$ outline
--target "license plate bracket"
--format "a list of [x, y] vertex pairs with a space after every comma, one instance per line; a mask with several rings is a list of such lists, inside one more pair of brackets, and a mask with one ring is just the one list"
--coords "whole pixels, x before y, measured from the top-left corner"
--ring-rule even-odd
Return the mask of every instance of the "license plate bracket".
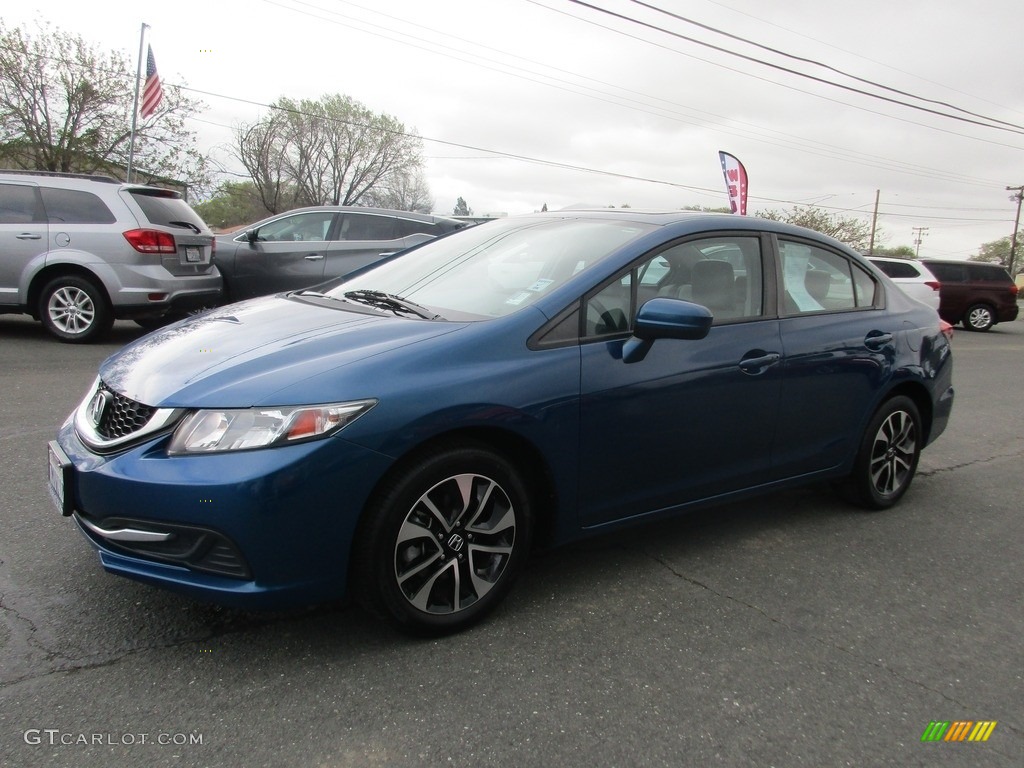
[[59, 512], [64, 516], [70, 516], [73, 511], [73, 496], [71, 492], [74, 472], [73, 466], [67, 456], [56, 441], [49, 441], [48, 446], [48, 487], [51, 498]]

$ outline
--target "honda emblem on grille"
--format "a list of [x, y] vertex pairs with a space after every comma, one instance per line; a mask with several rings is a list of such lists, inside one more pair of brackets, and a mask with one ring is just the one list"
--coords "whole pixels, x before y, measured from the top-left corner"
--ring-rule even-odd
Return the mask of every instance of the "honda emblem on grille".
[[98, 390], [88, 405], [87, 414], [92, 424], [97, 428], [100, 424], [108, 405], [112, 399], [111, 393], [105, 390]]

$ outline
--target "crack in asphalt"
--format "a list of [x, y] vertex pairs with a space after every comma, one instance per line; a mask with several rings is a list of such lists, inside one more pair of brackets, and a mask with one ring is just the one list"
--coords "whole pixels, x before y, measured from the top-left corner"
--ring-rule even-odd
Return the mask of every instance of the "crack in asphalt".
[[1024, 451], [1018, 450], [1012, 452], [995, 454], [956, 464], [951, 464], [946, 466], [923, 470], [919, 468], [916, 474], [925, 477], [946, 473], [997, 460], [1008, 459], [1015, 459], [1024, 458]]
[[[47, 669], [31, 671], [20, 676], [0, 681], [0, 692], [24, 682], [42, 679], [53, 675], [87, 671], [114, 665], [124, 660], [143, 653], [183, 647], [194, 644], [202, 644], [213, 640], [243, 633], [337, 608], [335, 604], [329, 603], [322, 606], [293, 613], [247, 618], [232, 625], [213, 629], [207, 633], [161, 642], [153, 642], [113, 654], [101, 652], [74, 655], [49, 649], [38, 639], [31, 636], [27, 638], [28, 643], [42, 652], [50, 665]], [[4, 595], [0, 594], [0, 610], [12, 615], [29, 627], [30, 634], [38, 630], [35, 624], [12, 607], [3, 604]], [[54, 664], [54, 660], [61, 660], [65, 663]]]
[[[797, 633], [797, 629], [783, 620], [772, 615], [764, 609], [732, 595], [720, 591], [709, 585], [679, 571], [664, 559], [647, 550], [641, 548], [636, 551], [656, 562], [678, 579], [707, 591], [716, 596], [757, 612], [773, 623], [792, 633]], [[971, 707], [941, 691], [933, 688], [920, 681], [909, 678], [884, 664], [864, 657], [850, 649], [811, 633], [810, 636], [813, 641], [823, 646], [840, 652], [859, 662], [876, 668], [896, 679], [927, 691], [936, 694], [962, 710], [969, 711]], [[1001, 726], [1019, 736], [1021, 732], [1016, 728], [1000, 721]]]

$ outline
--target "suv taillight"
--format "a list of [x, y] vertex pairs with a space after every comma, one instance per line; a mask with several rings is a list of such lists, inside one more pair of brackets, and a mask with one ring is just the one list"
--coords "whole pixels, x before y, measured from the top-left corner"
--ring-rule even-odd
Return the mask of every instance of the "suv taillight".
[[134, 249], [142, 253], [168, 253], [173, 254], [177, 252], [177, 248], [173, 235], [161, 231], [145, 229], [133, 229], [123, 233], [124, 237]]
[[1011, 294], [1015, 296], [1018, 295], [1019, 290], [1019, 286], [1014, 283], [1014, 284], [1011, 285]]
[[929, 286], [935, 291], [940, 291], [940, 283], [937, 281], [925, 281], [925, 285]]

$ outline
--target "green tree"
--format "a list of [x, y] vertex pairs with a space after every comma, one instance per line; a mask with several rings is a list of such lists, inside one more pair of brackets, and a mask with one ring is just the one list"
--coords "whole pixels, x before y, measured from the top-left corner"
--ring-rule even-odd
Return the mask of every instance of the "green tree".
[[271, 213], [263, 205], [258, 191], [252, 181], [234, 182], [227, 181], [221, 184], [209, 199], [192, 205], [197, 212], [212, 228], [225, 229], [251, 223], [266, 217]]
[[[1011, 237], [1006, 237], [985, 243], [980, 246], [978, 254], [971, 256], [968, 260], [983, 262], [996, 263], [1007, 267], [1009, 263], [1011, 244]], [[1017, 249], [1014, 268], [1015, 275], [1024, 272], [1024, 266], [1022, 256], [1022, 250], [1024, 250], [1024, 230], [1017, 232]]]
[[465, 200], [460, 195], [453, 210], [453, 215], [458, 216], [473, 216], [473, 211], [468, 206]]
[[732, 212], [729, 207], [708, 207], [697, 205], [692, 205], [690, 206], [683, 206], [679, 210], [688, 211], [718, 213], [724, 213], [731, 214]]
[[422, 167], [421, 141], [393, 116], [375, 113], [351, 97], [336, 94], [323, 96], [317, 101], [280, 98], [273, 104], [270, 112], [256, 123], [241, 126], [236, 132], [236, 154], [250, 176], [265, 208], [273, 213], [304, 205], [358, 205], [375, 190], [381, 191], [400, 186], [407, 175], [414, 177]]
[[859, 251], [865, 251], [870, 241], [870, 227], [868, 223], [854, 217], [847, 217], [829, 213], [813, 206], [803, 207], [797, 206], [788, 211], [769, 210], [758, 212], [758, 216], [767, 219], [784, 222], [807, 228], [832, 237]]
[[[104, 52], [79, 37], [48, 25], [40, 25], [34, 37], [23, 27], [8, 28], [0, 20], [0, 163], [17, 168], [61, 172], [104, 173], [123, 179], [128, 160], [135, 87], [135, 69], [121, 51]], [[199, 113], [202, 103], [186, 98], [179, 88], [165, 83], [163, 100], [157, 112], [138, 124], [135, 140], [135, 166], [140, 181], [172, 180], [195, 187], [209, 183], [207, 158], [196, 149], [195, 134], [185, 128], [185, 119]]]
[[916, 259], [916, 253], [914, 248], [910, 246], [904, 245], [892, 247], [885, 247], [876, 245], [871, 255], [881, 256], [893, 258], [912, 259]]

